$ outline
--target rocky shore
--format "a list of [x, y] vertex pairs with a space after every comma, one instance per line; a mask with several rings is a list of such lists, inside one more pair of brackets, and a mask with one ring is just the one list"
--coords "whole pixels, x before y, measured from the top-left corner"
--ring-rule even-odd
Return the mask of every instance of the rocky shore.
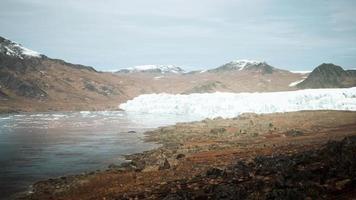
[[352, 199], [356, 193], [356, 112], [338, 111], [303, 111], [301, 112], [282, 113], [263, 115], [245, 114], [233, 119], [209, 119], [198, 122], [176, 124], [175, 126], [163, 127], [147, 133], [147, 140], [156, 142], [162, 145], [157, 149], [137, 154], [125, 156], [129, 161], [119, 166], [111, 165], [108, 170], [52, 179], [35, 183], [32, 192], [18, 199]]

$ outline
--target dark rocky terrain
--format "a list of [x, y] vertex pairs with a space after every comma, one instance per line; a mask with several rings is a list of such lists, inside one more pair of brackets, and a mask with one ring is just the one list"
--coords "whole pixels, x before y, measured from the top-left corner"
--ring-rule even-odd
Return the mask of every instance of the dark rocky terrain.
[[297, 85], [298, 88], [303, 88], [301, 89], [310, 88], [337, 88], [352, 87], [356, 86], [356, 70], [345, 70], [341, 67], [340, 66], [329, 63], [323, 63], [313, 70], [305, 80]]
[[[148, 193], [136, 194], [138, 198], [158, 199], [232, 199], [310, 199], [333, 199], [348, 198], [352, 199], [356, 193], [356, 136], [351, 136], [337, 142], [330, 142], [320, 149], [306, 151], [289, 155], [256, 156], [252, 161], [243, 161], [236, 159], [234, 164], [225, 169], [217, 168], [208, 169], [206, 173], [194, 177], [188, 180], [181, 180], [170, 182]], [[130, 199], [130, 198], [122, 196], [118, 199]]]

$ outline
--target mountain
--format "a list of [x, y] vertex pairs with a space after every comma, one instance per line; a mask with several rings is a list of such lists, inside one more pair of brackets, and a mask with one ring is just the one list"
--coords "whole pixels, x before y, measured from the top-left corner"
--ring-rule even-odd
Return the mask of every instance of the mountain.
[[114, 73], [122, 78], [129, 78], [140, 85], [140, 92], [144, 94], [153, 93], [163, 93], [179, 94], [202, 93], [225, 92], [266, 92], [291, 90], [295, 90], [295, 87], [289, 87], [290, 83], [302, 79], [305, 75], [290, 72], [273, 67], [264, 62], [242, 60], [232, 62], [211, 70], [200, 71], [196, 71], [185, 73]]
[[[121, 90], [120, 80], [115, 76], [108, 73], [103, 73], [97, 72], [94, 68], [86, 66], [68, 63], [62, 60], [49, 58], [46, 56], [24, 47], [20, 44], [1, 37], [0, 38], [0, 111], [7, 111], [18, 110], [22, 111], [35, 110], [39, 111], [56, 110], [102, 109], [105, 106], [116, 106], [116, 101], [126, 98]], [[105, 105], [101, 102], [107, 102]]]
[[212, 70], [207, 70], [210, 72], [224, 72], [229, 71], [227, 72], [234, 71], [250, 71], [259, 72], [263, 74], [270, 74], [276, 71], [277, 71], [277, 69], [269, 65], [265, 62], [256, 61], [248, 60], [235, 60], [237, 61], [232, 61]]
[[182, 68], [172, 65], [142, 65], [140, 66], [136, 66], [128, 68], [125, 68], [118, 71], [115, 73], [136, 73], [140, 72], [155, 73], [162, 73], [160, 74], [169, 73], [184, 73], [184, 71]]
[[0, 37], [0, 54], [15, 57], [22, 59], [27, 58], [41, 58], [42, 56], [41, 54], [35, 51], [28, 49], [17, 43], [11, 41], [2, 37]]
[[356, 70], [345, 70], [341, 67], [337, 65], [335, 65], [331, 63], [323, 63], [313, 70], [305, 80], [298, 84], [297, 83], [297, 87], [302, 89], [307, 88], [337, 88], [352, 87], [356, 86]]
[[29, 49], [15, 42], [0, 37], [0, 112], [13, 111], [47, 111], [58, 110], [62, 111], [83, 110], [109, 110], [118, 109], [118, 105], [141, 94], [160, 93], [180, 94], [226, 92], [266, 92], [296, 90], [296, 87], [289, 87], [291, 83], [302, 79], [305, 75], [278, 69], [263, 62], [241, 60], [228, 63], [215, 69], [202, 72], [186, 73], [182, 68], [172, 65], [146, 65], [133, 67], [121, 70], [116, 73], [100, 72], [91, 67], [77, 64], [72, 64], [62, 60], [50, 58], [45, 55]]

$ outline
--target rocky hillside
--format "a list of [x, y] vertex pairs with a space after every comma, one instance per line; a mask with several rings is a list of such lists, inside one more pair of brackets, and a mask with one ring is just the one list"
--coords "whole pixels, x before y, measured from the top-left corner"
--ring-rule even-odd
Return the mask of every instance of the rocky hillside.
[[356, 70], [345, 70], [341, 67], [330, 63], [323, 63], [313, 70], [305, 80], [297, 85], [298, 88], [333, 88], [352, 87], [356, 86]]
[[42, 111], [51, 110], [67, 110], [90, 109], [102, 109], [103, 106], [101, 102], [106, 101], [107, 107], [114, 106], [110, 103], [114, 98], [115, 100], [126, 98], [120, 88], [122, 88], [117, 77], [110, 74], [97, 72], [94, 68], [81, 65], [70, 64], [62, 60], [48, 58], [44, 55], [28, 49], [19, 44], [0, 37], [0, 93], [1, 99], [0, 106], [0, 110], [5, 111], [17, 111], [38, 110]]

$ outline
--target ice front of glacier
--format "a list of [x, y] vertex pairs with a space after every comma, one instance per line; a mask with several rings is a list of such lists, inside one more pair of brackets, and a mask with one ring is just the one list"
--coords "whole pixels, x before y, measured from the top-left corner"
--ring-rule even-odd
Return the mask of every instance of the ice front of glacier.
[[118, 106], [127, 112], [134, 112], [158, 114], [172, 114], [194, 116], [198, 119], [221, 117], [234, 117], [244, 113], [267, 113], [284, 112], [306, 110], [356, 110], [356, 87], [351, 88], [339, 89], [312, 89], [293, 91], [278, 92], [258, 93], [220, 93], [222, 92], [184, 95], [165, 94], [167, 93], [141, 95]]

